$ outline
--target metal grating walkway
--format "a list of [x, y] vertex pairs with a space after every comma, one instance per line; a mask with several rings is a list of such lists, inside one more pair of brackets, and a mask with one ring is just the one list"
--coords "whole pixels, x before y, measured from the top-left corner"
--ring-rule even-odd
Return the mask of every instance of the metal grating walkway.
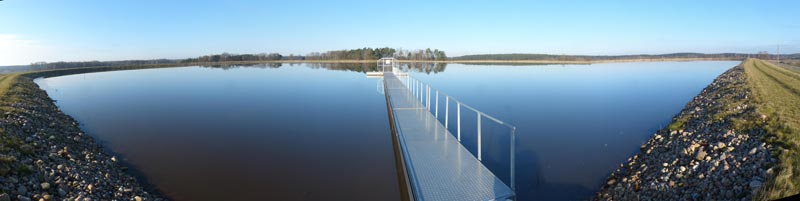
[[393, 112], [398, 136], [405, 159], [409, 177], [416, 200], [504, 200], [513, 198], [514, 192], [488, 169], [464, 147], [459, 142], [426, 108], [414, 95], [402, 80], [392, 72], [386, 72], [383, 76], [389, 103]]

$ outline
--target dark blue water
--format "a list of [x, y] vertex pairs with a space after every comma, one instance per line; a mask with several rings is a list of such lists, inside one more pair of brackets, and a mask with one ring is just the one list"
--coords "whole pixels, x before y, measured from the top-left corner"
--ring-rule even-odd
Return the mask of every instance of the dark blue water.
[[376, 79], [367, 79], [363, 73], [286, 66], [279, 68], [236, 68], [224, 70], [217, 68], [189, 67], [95, 73], [50, 78], [38, 81], [63, 111], [77, 119], [85, 131], [103, 141], [113, 151], [120, 154], [158, 188], [173, 199], [182, 200], [399, 200], [399, 192], [385, 99], [376, 89]]
[[[587, 200], [598, 190], [607, 175], [638, 150], [640, 145], [658, 129], [668, 124], [674, 115], [717, 76], [739, 62], [705, 62], [616, 63], [585, 65], [547, 65], [509, 66], [448, 64], [445, 71], [439, 73], [417, 72], [412, 75], [475, 108], [516, 126], [516, 163], [517, 194], [520, 200]], [[483, 145], [484, 161], [502, 180], [507, 181], [508, 167], [508, 131], [483, 118]], [[462, 142], [475, 154], [476, 114], [462, 108]], [[455, 133], [455, 117], [449, 116], [450, 131]], [[451, 101], [450, 115], [456, 113]], [[445, 102], [440, 100], [440, 108]]]
[[[377, 90], [377, 79], [367, 79], [361, 71], [371, 68], [362, 66], [322, 66], [306, 64], [276, 68], [236, 68], [228, 69], [192, 67], [96, 73], [50, 78], [38, 81], [65, 112], [80, 121], [84, 130], [106, 143], [111, 150], [122, 155], [153, 184], [175, 199], [190, 200], [390, 200], [399, 198], [384, 98]], [[471, 106], [516, 126], [517, 181], [519, 200], [587, 200], [599, 187], [606, 176], [628, 157], [656, 130], [667, 124], [672, 116], [717, 76], [738, 62], [661, 62], [657, 63], [622, 63], [583, 65], [538, 65], [504, 66], [451, 64], [412, 74]], [[504, 181], [508, 181], [508, 130], [483, 118], [483, 159]], [[462, 108], [463, 143], [475, 153], [476, 114]], [[450, 116], [450, 128], [455, 134], [455, 116]], [[449, 114], [455, 115], [454, 104]]]

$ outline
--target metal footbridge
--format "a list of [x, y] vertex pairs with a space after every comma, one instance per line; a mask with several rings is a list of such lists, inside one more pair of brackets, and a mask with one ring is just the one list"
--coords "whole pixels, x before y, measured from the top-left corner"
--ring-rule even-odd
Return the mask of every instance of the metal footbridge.
[[[515, 127], [473, 108], [413, 77], [408, 72], [408, 68], [399, 65], [395, 58], [382, 58], [377, 62], [381, 73], [373, 72], [370, 76], [382, 75], [383, 90], [386, 97], [398, 165], [404, 191], [404, 197], [411, 200], [515, 200], [514, 140]], [[467, 126], [471, 127], [470, 141], [469, 146], [462, 144], [462, 129], [466, 130]], [[504, 135], [506, 139], [489, 143], [481, 140], [489, 135]], [[488, 123], [495, 127], [502, 127], [501, 131], [483, 128]], [[462, 118], [471, 118], [470, 125], [462, 125]], [[502, 150], [494, 149], [491, 153], [484, 150], [488, 145]], [[508, 158], [487, 160], [487, 158], [500, 155]], [[469, 116], [462, 114], [462, 110], [470, 111]], [[491, 170], [486, 166], [501, 167]], [[484, 163], [485, 161], [493, 161], [492, 165]], [[499, 161], [504, 161], [503, 165], [496, 165]], [[502, 141], [502, 145], [495, 145]]]

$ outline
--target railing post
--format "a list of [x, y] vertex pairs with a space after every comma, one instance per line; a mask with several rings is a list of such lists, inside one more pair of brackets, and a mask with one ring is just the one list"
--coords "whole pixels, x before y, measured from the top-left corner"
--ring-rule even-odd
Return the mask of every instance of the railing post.
[[419, 82], [420, 83], [419, 86], [419, 94], [418, 101], [421, 103], [425, 103], [423, 102], [424, 94], [423, 88], [424, 86], [424, 82], [423, 84], [420, 80]]
[[421, 99], [422, 95], [421, 90], [422, 89], [421, 82], [418, 80], [416, 80], [417, 84], [417, 102], [418, 100], [421, 104]]
[[427, 106], [426, 102], [425, 101], [425, 100], [428, 95], [426, 90], [427, 88], [427, 84], [423, 84], [422, 87], [422, 94], [423, 92], [421, 99], [422, 97], [421, 102]]
[[414, 85], [415, 87], [413, 79], [410, 78], [410, 75], [409, 77], [409, 86], [410, 86], [409, 88], [412, 94], [412, 96], [415, 94]]
[[423, 84], [422, 87], [422, 93], [423, 93], [420, 101], [422, 102], [425, 107], [427, 107], [427, 105], [425, 101], [426, 100], [427, 92], [427, 84]]
[[430, 85], [426, 85], [426, 106], [428, 111], [430, 111]]
[[414, 98], [418, 97], [417, 96], [417, 84], [415, 79], [412, 79], [412, 89]]
[[457, 102], [457, 138], [460, 143], [461, 140], [461, 132], [460, 111], [460, 102]]
[[511, 131], [510, 140], [510, 168], [510, 180], [511, 186], [512, 191], [516, 192], [515, 189], [515, 133], [516, 127], [512, 127]]
[[449, 96], [444, 95], [446, 96], [446, 97], [445, 120], [445, 127], [447, 130], [449, 123], [448, 123], [449, 121]]
[[418, 83], [416, 79], [414, 79], [414, 98], [417, 99], [418, 99]]
[[435, 116], [437, 119], [438, 122], [438, 105], [439, 101], [438, 100], [439, 96], [439, 92], [437, 89], [435, 92], [436, 96], [435, 94]]
[[478, 160], [481, 161], [482, 159], [482, 153], [481, 132], [481, 113], [476, 111], [477, 113], [477, 142], [478, 152], [477, 150]]
[[424, 102], [422, 101], [424, 97], [424, 90], [423, 92], [424, 82], [423, 84], [420, 80], [419, 82], [419, 88], [418, 86], [419, 93], [418, 102], [419, 100], [421, 104], [422, 103]]

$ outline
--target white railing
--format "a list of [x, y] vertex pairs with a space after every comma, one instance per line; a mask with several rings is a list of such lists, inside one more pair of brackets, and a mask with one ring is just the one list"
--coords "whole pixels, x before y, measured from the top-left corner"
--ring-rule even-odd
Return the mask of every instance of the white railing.
[[[477, 115], [477, 121], [476, 125], [477, 129], [477, 159], [483, 163], [482, 124], [481, 118], [488, 119], [498, 124], [506, 127], [510, 130], [509, 137], [509, 155], [510, 159], [509, 172], [509, 187], [515, 191], [515, 137], [516, 127], [478, 110], [435, 88], [433, 88], [428, 84], [410, 76], [408, 69], [404, 69], [399, 66], [395, 65], [391, 71], [402, 81], [412, 94], [428, 111], [433, 113], [436, 119], [441, 122], [439, 118], [439, 99], [441, 95], [445, 98], [444, 124], [446, 129], [449, 129], [450, 110], [449, 105], [453, 101], [456, 105], [456, 136], [459, 142], [461, 142], [461, 132], [462, 128], [461, 119], [461, 109], [462, 107], [475, 112]], [[431, 98], [434, 97], [433, 111], [431, 111]]]

